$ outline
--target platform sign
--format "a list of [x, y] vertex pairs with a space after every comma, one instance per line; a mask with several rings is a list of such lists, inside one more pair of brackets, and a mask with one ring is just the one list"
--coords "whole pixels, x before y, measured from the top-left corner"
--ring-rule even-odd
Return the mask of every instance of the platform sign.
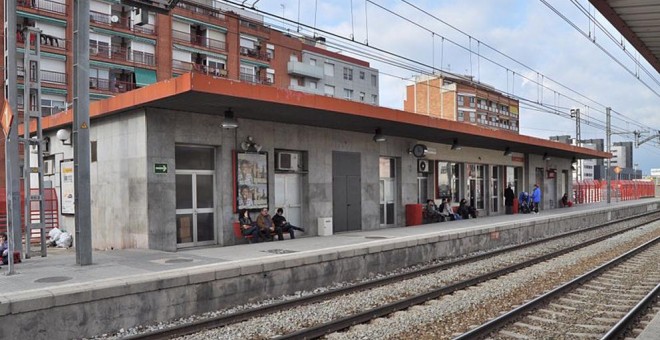
[[75, 188], [74, 183], [74, 164], [73, 160], [64, 160], [60, 162], [60, 172], [61, 180], [60, 178], [61, 188], [60, 192], [61, 196], [61, 214], [75, 214], [75, 201], [74, 192]]
[[155, 163], [154, 168], [154, 173], [157, 174], [167, 174], [168, 170], [168, 165], [165, 163]]
[[613, 168], [614, 173], [619, 174], [622, 170], [620, 166], [617, 166]]

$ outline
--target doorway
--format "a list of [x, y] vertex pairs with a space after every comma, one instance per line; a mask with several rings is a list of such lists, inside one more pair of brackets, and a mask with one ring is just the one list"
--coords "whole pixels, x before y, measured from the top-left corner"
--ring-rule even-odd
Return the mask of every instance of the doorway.
[[[302, 175], [295, 173], [276, 173], [274, 178], [275, 180], [275, 208], [283, 208], [287, 221], [296, 226], [302, 226], [302, 199]], [[275, 210], [270, 213], [274, 214]]]
[[380, 180], [379, 178], [380, 196], [380, 227], [389, 226], [393, 226], [395, 222], [395, 208], [396, 186], [395, 159], [391, 158], [381, 157], [379, 160], [379, 172]]
[[348, 231], [361, 230], [361, 180], [360, 169], [361, 171], [360, 153], [352, 152], [343, 152], [333, 151], [332, 158], [333, 163], [332, 168], [332, 172], [333, 180], [332, 184], [333, 206], [333, 233]]
[[215, 199], [214, 148], [187, 146], [176, 146], [176, 154], [175, 158], [177, 169], [175, 170], [176, 176], [176, 225], [177, 247], [187, 247], [214, 244], [216, 239], [215, 230]]

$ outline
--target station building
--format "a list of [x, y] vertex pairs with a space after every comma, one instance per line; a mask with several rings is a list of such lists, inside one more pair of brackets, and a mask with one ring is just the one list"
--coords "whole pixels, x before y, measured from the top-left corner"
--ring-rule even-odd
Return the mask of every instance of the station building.
[[[563, 193], [571, 191], [571, 160], [609, 157], [607, 153], [490, 128], [325, 96], [193, 73], [189, 73], [101, 101], [93, 102], [90, 109], [92, 224], [92, 245], [94, 249], [145, 248], [172, 251], [186, 247], [235, 244], [239, 242], [231, 230], [240, 208], [249, 208], [254, 216], [262, 206], [271, 211], [283, 206], [288, 221], [305, 228], [305, 235], [321, 235], [357, 230], [373, 230], [405, 226], [406, 205], [447, 197], [455, 204], [464, 197], [479, 210], [479, 217], [504, 214], [503, 190], [511, 182], [517, 192], [530, 190], [535, 182], [543, 189], [542, 209], [553, 209]], [[43, 118], [44, 134], [50, 137], [49, 154], [57, 155], [53, 173], [45, 177], [60, 193], [63, 207], [68, 207], [63, 168], [72, 157], [72, 145], [57, 140], [56, 130], [70, 128], [73, 113], [66, 111]], [[60, 216], [62, 227], [74, 232], [74, 210]], [[233, 116], [237, 128], [227, 129], [221, 125]]]

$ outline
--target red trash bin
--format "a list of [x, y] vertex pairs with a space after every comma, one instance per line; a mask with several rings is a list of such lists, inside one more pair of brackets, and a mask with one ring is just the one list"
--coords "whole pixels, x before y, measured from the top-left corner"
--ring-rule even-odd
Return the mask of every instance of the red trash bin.
[[423, 204], [407, 204], [405, 208], [406, 208], [406, 226], [419, 225], [423, 224]]
[[518, 199], [516, 198], [513, 199], [512, 212], [514, 214], [518, 214], [519, 204]]

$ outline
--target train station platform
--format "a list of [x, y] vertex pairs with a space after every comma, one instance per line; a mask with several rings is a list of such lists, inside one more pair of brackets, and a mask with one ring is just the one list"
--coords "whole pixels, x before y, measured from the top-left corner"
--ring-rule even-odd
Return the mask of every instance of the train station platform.
[[[343, 281], [348, 281], [440, 258], [447, 258], [508, 245], [654, 211], [660, 209], [660, 198], [608, 203], [598, 203], [544, 211], [538, 214], [505, 215], [408, 227], [342, 233], [329, 236], [307, 237], [303, 234], [293, 240], [278, 241], [231, 246], [187, 249], [171, 252], [137, 249], [94, 251], [92, 265], [77, 266], [74, 249], [48, 248], [48, 257], [33, 257], [17, 264], [13, 275], [0, 275], [0, 339], [28, 337], [32, 339], [57, 339], [88, 337], [142, 324], [149, 324], [296, 292]], [[1, 272], [6, 274], [7, 266], [2, 266]]]

